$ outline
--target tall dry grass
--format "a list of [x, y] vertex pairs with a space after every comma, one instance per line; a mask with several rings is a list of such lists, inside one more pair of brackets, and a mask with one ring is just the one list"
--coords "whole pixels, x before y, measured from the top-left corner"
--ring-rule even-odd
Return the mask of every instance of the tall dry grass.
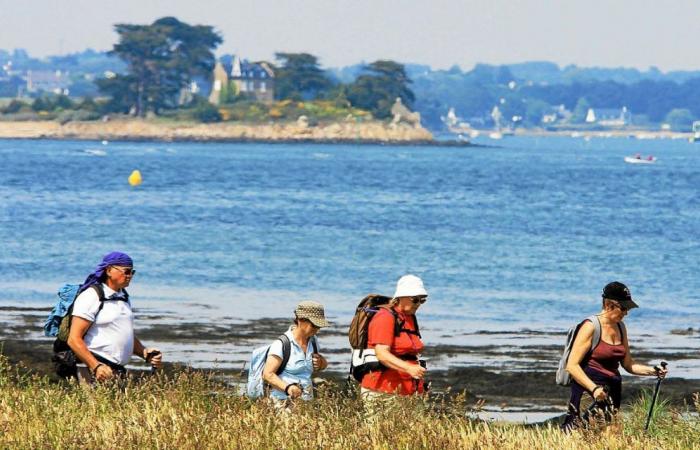
[[317, 400], [300, 405], [290, 414], [279, 413], [264, 401], [252, 402], [203, 374], [183, 372], [170, 378], [156, 377], [122, 386], [104, 385], [89, 389], [78, 386], [51, 383], [47, 378], [23, 376], [0, 356], [0, 448], [70, 448], [225, 449], [333, 448], [344, 449], [376, 448], [385, 449], [511, 449], [534, 448], [559, 449], [595, 448], [618, 449], [671, 449], [700, 448], [700, 426], [697, 418], [686, 418], [666, 409], [656, 417], [651, 435], [642, 432], [645, 415], [642, 402], [634, 406], [621, 424], [602, 430], [563, 434], [554, 426], [531, 427], [485, 423], [467, 418], [467, 409], [460, 399], [439, 404], [428, 404], [415, 400], [408, 400], [385, 407], [379, 416], [369, 420], [364, 414], [360, 403], [352, 397], [331, 391], [321, 392]]

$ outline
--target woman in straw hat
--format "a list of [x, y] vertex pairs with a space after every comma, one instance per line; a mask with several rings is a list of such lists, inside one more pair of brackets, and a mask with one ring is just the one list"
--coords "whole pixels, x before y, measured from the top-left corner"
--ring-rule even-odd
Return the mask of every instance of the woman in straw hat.
[[271, 345], [263, 371], [263, 378], [271, 387], [269, 395], [274, 401], [283, 402], [299, 398], [309, 401], [313, 396], [312, 375], [314, 371], [324, 370], [328, 364], [325, 358], [318, 353], [318, 347], [315, 336], [320, 329], [329, 325], [325, 317], [324, 307], [319, 303], [311, 301], [302, 301], [295, 309], [294, 323], [285, 334], [291, 344], [289, 359], [283, 371], [277, 374], [283, 360], [283, 343], [279, 338]]

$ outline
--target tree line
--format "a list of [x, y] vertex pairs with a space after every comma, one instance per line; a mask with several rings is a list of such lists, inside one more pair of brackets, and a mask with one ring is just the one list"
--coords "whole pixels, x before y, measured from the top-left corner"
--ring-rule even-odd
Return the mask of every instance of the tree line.
[[[182, 93], [196, 77], [211, 78], [216, 61], [214, 51], [222, 41], [222, 37], [210, 26], [190, 25], [172, 17], [164, 17], [148, 25], [116, 24], [115, 29], [120, 39], [110, 53], [122, 59], [126, 66], [126, 72], [96, 81], [100, 91], [110, 99], [106, 106], [106, 110], [143, 117], [148, 113], [160, 114], [164, 110], [182, 107]], [[381, 119], [389, 117], [391, 106], [398, 97], [411, 108], [416, 98], [409, 87], [410, 82], [403, 65], [390, 60], [379, 60], [367, 65], [360, 76], [352, 83], [345, 84], [335, 80], [321, 68], [317, 57], [307, 53], [276, 53], [276, 62], [272, 64], [275, 74], [275, 99], [280, 100], [332, 100], [371, 112], [374, 117]], [[202, 98], [193, 98], [193, 103], [201, 105], [205, 102]]]
[[543, 83], [520, 78], [512, 73], [507, 66], [476, 65], [471, 71], [463, 72], [457, 66], [448, 70], [430, 71], [421, 66], [407, 68], [414, 81], [413, 87], [417, 98], [415, 106], [428, 126], [435, 129], [441, 125], [440, 116], [444, 116], [450, 107], [454, 107], [459, 115], [466, 120], [489, 120], [489, 115], [494, 106], [498, 106], [504, 118], [522, 118], [521, 123], [527, 126], [542, 126], [543, 115], [552, 113], [560, 104], [573, 113], [568, 123], [574, 125], [584, 122], [587, 108], [619, 108], [626, 107], [633, 113], [633, 121], [641, 126], [666, 122], [678, 129], [688, 129], [693, 120], [700, 119], [700, 78], [690, 78], [682, 82], [648, 79], [630, 83], [608, 80], [594, 80], [555, 84]]

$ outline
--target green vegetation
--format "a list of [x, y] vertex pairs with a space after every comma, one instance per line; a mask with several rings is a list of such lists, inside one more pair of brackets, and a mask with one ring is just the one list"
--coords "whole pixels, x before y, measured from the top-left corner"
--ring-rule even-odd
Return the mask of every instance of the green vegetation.
[[697, 416], [682, 416], [662, 405], [648, 435], [643, 430], [646, 413], [644, 399], [635, 403], [624, 420], [605, 429], [563, 434], [555, 425], [525, 426], [489, 423], [467, 418], [473, 412], [465, 407], [463, 396], [449, 401], [427, 403], [417, 399], [405, 399], [386, 406], [374, 420], [368, 420], [357, 398], [328, 389], [319, 391], [317, 400], [299, 405], [293, 415], [278, 413], [264, 401], [251, 402], [209, 376], [186, 371], [165, 376], [132, 381], [121, 387], [109, 384], [87, 389], [71, 384], [50, 383], [49, 379], [22, 374], [0, 355], [0, 448], [156, 448], [169, 449], [192, 448], [364, 448], [519, 449], [526, 448], [567, 449], [590, 448], [623, 449], [675, 449], [694, 448], [700, 440], [700, 425]]
[[687, 132], [692, 130], [692, 124], [694, 120], [694, 116], [692, 112], [688, 109], [674, 108], [666, 115], [665, 122], [670, 125], [671, 129], [675, 131]]
[[196, 75], [210, 76], [215, 63], [213, 51], [223, 40], [210, 26], [191, 26], [172, 17], [164, 17], [149, 25], [116, 24], [115, 29], [120, 38], [111, 53], [117, 56], [127, 64], [127, 73], [96, 81], [100, 90], [112, 98], [110, 105], [113, 111], [126, 113], [131, 112], [138, 117], [144, 117], [149, 110], [156, 113], [164, 109], [177, 107], [181, 90], [187, 87]]
[[24, 121], [41, 120], [56, 120], [63, 124], [72, 121], [87, 121], [99, 119], [104, 108], [105, 102], [97, 103], [92, 98], [88, 97], [79, 102], [75, 102], [65, 95], [44, 95], [28, 101], [13, 99], [0, 109], [0, 120]]
[[403, 65], [387, 60], [381, 60], [372, 63], [365, 67], [362, 74], [352, 83], [348, 86], [347, 97], [352, 105], [371, 111], [376, 118], [387, 118], [391, 116], [390, 110], [396, 99], [401, 98], [403, 104], [411, 108], [415, 100], [415, 96], [408, 86], [411, 82], [406, 73]]
[[306, 53], [276, 53], [276, 59], [282, 64], [276, 70], [275, 76], [276, 80], [276, 85], [275, 98], [282, 100], [292, 100], [297, 101], [324, 98], [333, 85], [331, 81], [320, 67], [316, 57]]

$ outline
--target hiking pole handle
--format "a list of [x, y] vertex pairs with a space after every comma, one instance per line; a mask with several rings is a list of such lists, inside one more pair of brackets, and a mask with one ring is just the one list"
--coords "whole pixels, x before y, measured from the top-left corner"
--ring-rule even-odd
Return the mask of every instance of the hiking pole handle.
[[[149, 360], [156, 356], [161, 354], [162, 353], [158, 350], [153, 350], [145, 354], [146, 358], [144, 359], [150, 363]], [[155, 373], [157, 369], [156, 366], [151, 364], [151, 373]]]
[[667, 363], [666, 361], [661, 361], [659, 365], [654, 366], [655, 371], [658, 372], [666, 368], [668, 364]]

